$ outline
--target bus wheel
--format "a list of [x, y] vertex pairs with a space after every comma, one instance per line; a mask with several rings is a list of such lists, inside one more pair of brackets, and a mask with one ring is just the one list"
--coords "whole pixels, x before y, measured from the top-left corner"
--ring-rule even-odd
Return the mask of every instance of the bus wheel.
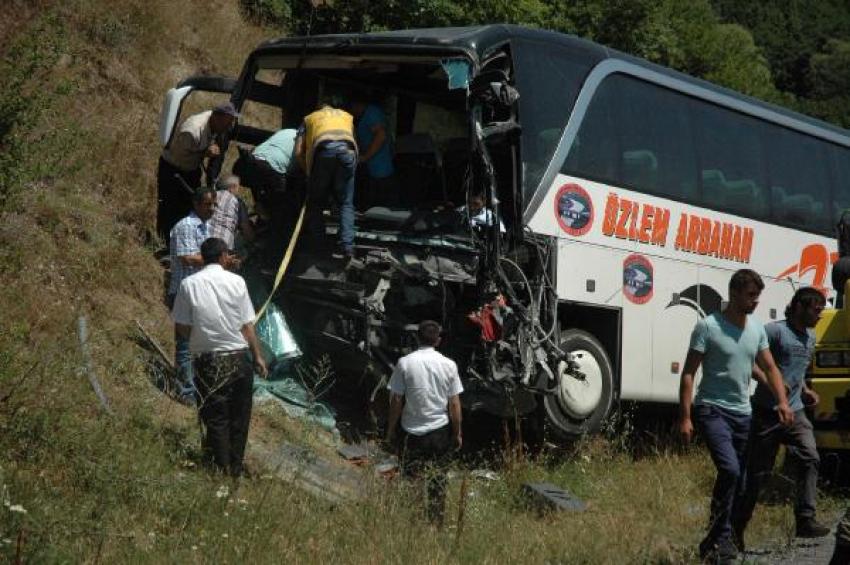
[[545, 415], [552, 431], [558, 438], [566, 440], [574, 439], [582, 434], [598, 432], [611, 407], [613, 399], [613, 371], [611, 363], [604, 349], [597, 339], [589, 333], [578, 329], [568, 329], [561, 333], [561, 348], [572, 354], [585, 378], [581, 380], [566, 372], [566, 363], [561, 363], [558, 368], [560, 386], [555, 393], [546, 395], [544, 399]]

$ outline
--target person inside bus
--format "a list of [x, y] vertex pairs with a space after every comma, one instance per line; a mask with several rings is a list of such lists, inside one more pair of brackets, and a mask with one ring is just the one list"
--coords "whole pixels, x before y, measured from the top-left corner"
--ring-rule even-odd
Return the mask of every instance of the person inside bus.
[[[466, 205], [458, 207], [456, 210], [464, 219], [466, 224], [473, 228], [482, 230], [493, 226], [496, 219], [494, 212], [485, 205], [486, 200], [483, 192], [474, 192], [469, 194]], [[499, 229], [500, 233], [505, 233], [505, 227], [503, 222], [499, 218]]]
[[360, 149], [359, 162], [364, 170], [363, 181], [357, 188], [358, 209], [364, 210], [372, 206], [379, 205], [392, 208], [400, 205], [399, 188], [395, 174], [391, 139], [385, 114], [379, 105], [371, 102], [365, 94], [355, 91], [350, 97], [349, 108], [355, 120], [355, 136]]

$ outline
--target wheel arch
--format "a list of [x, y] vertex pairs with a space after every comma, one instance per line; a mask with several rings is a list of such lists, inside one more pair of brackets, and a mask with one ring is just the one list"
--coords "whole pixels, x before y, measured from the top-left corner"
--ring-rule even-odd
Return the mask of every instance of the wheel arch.
[[619, 401], [621, 385], [622, 349], [622, 309], [618, 307], [604, 306], [572, 301], [560, 301], [558, 305], [558, 322], [560, 330], [577, 329], [585, 331], [591, 334], [601, 343], [612, 365], [613, 373], [614, 403]]

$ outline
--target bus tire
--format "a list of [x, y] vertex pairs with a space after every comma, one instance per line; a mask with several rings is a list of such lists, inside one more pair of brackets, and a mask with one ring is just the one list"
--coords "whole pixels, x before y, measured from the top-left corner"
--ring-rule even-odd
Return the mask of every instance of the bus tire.
[[565, 373], [566, 364], [562, 363], [556, 369], [560, 374], [558, 390], [552, 394], [547, 394], [543, 401], [546, 419], [551, 431], [559, 439], [569, 441], [585, 434], [590, 434], [598, 432], [613, 403], [614, 393], [612, 364], [603, 346], [591, 333], [577, 329], [567, 329], [561, 333], [561, 350], [572, 353], [579, 366], [579, 370], [587, 376], [583, 381]]

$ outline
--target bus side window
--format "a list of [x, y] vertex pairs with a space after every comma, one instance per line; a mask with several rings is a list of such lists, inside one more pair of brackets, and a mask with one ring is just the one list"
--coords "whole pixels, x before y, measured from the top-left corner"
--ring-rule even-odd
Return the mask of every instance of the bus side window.
[[618, 102], [613, 115], [620, 134], [620, 179], [623, 184], [658, 195], [667, 196], [686, 201], [696, 196], [696, 164], [688, 108], [688, 99], [667, 89], [626, 76], [616, 75], [611, 78], [613, 87], [619, 91]]
[[838, 221], [842, 212], [846, 209], [850, 209], [850, 149], [843, 147], [833, 146], [829, 149], [832, 154], [832, 158], [834, 169], [833, 199], [829, 211], [830, 230], [834, 227]]
[[826, 205], [830, 192], [829, 163], [822, 144], [812, 139], [797, 135], [781, 127], [769, 125], [765, 137], [767, 151], [768, 171], [771, 184], [770, 199], [774, 221], [782, 224], [821, 231], [829, 230], [829, 211]]
[[709, 104], [694, 104], [693, 119], [697, 134], [697, 145], [701, 164], [702, 204], [722, 211], [757, 219], [766, 219], [768, 213], [766, 184], [764, 176], [764, 159], [760, 133], [763, 126], [758, 120]]
[[612, 97], [611, 81], [606, 80], [599, 86], [588, 108], [562, 169], [563, 173], [576, 175], [596, 180], [617, 183], [617, 162], [618, 142], [616, 134], [617, 129], [613, 127], [610, 105]]

